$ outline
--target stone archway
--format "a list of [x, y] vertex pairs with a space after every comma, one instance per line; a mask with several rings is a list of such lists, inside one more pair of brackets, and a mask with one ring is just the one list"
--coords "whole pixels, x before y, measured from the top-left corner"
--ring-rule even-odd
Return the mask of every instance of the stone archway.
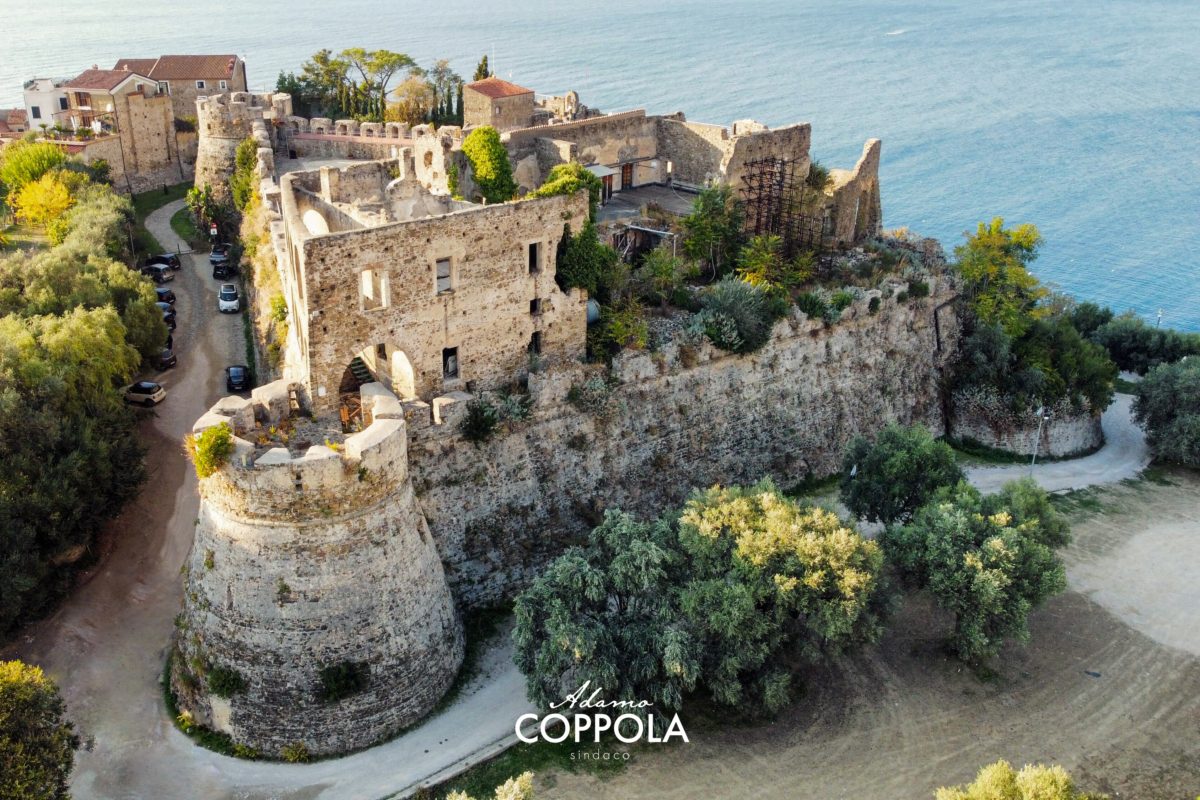
[[377, 381], [403, 401], [416, 399], [416, 375], [407, 353], [391, 343], [382, 342], [357, 352], [348, 363], [342, 374], [338, 390], [343, 410], [350, 408], [353, 417], [353, 408], [357, 402], [358, 392], [363, 384]]

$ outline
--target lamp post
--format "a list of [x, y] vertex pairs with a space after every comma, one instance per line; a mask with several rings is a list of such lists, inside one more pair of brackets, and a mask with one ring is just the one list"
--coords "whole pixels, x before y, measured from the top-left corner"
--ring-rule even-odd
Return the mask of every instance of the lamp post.
[[1045, 405], [1040, 405], [1035, 413], [1038, 418], [1039, 422], [1036, 439], [1034, 443], [1030, 466], [1030, 475], [1032, 476], [1034, 466], [1035, 466], [1042, 433], [1045, 421], [1051, 417], [1052, 413], [1043, 406]]

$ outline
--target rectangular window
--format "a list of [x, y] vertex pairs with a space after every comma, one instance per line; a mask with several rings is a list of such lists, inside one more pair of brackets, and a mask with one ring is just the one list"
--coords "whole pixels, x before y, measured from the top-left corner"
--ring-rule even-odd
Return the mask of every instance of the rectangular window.
[[529, 313], [535, 316], [541, 314], [542, 309], [541, 306], [541, 299], [534, 299], [530, 301], [529, 308]]
[[170, 86], [169, 81], [162, 81], [158, 83], [159, 91], [166, 94], [170, 95]]
[[388, 279], [386, 271], [381, 269], [365, 269], [360, 274], [360, 298], [363, 311], [375, 310], [388, 307], [390, 301]]
[[219, 88], [222, 90], [227, 90], [228, 86], [227, 81], [223, 80], [222, 79], [219, 83]]
[[135, 83], [135, 93], [144, 93], [144, 85], [141, 83]]
[[41, 112], [39, 106], [31, 106], [31, 114], [33, 119], [41, 119]]
[[452, 270], [451, 259], [445, 258], [436, 260], [436, 290], [438, 294], [449, 292], [453, 290], [452, 277]]
[[542, 333], [539, 331], [535, 331], [532, 335], [528, 349], [531, 354], [536, 355], [540, 355], [542, 351]]
[[64, 96], [59, 98], [59, 104], [60, 110], [68, 110], [69, 104], [67, 98]]
[[455, 379], [459, 377], [459, 364], [457, 347], [453, 348], [447, 348], [443, 349], [443, 375], [444, 379]]
[[196, 89], [201, 90], [205, 89], [206, 85], [204, 80], [197, 80], [195, 83]]
[[528, 270], [531, 275], [540, 271], [540, 258], [541, 250], [540, 243], [535, 242], [528, 245]]

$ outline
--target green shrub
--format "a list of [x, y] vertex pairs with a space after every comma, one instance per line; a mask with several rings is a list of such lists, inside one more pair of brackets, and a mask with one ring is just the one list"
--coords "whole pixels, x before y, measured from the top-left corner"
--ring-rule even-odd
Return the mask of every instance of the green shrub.
[[907, 428], [891, 423], [872, 440], [858, 435], [848, 445], [844, 456], [840, 484], [840, 500], [855, 517], [888, 524], [906, 521], [941, 488], [954, 485], [965, 478], [953, 451], [947, 444], [934, 439], [926, 429], [919, 425]]
[[274, 294], [270, 300], [270, 314], [272, 319], [277, 323], [283, 323], [287, 321], [288, 317], [288, 307], [285, 297], [281, 294]]
[[871, 316], [877, 314], [881, 305], [880, 297], [876, 296], [871, 298], [868, 304], [868, 312]]
[[747, 353], [760, 349], [769, 340], [773, 323], [783, 314], [779, 304], [773, 302], [764, 289], [735, 278], [726, 278], [704, 291], [700, 298], [702, 309], [700, 316], [706, 333], [714, 345], [730, 352]]
[[795, 301], [795, 305], [811, 319], [818, 319], [823, 318], [828, 308], [826, 304], [819, 295], [809, 292], [798, 296]]
[[246, 683], [242, 675], [234, 669], [218, 666], [209, 669], [205, 677], [209, 691], [219, 697], [228, 698], [245, 690]]
[[565, 292], [573, 288], [581, 288], [587, 291], [589, 296], [602, 304], [608, 304], [628, 279], [628, 269], [613, 248], [601, 242], [592, 222], [588, 220], [578, 234], [572, 235], [568, 226], [564, 226], [564, 235], [560, 243], [557, 261], [556, 281]]
[[647, 346], [649, 338], [649, 329], [641, 307], [635, 300], [629, 300], [616, 305], [602, 307], [600, 320], [589, 329], [587, 339], [589, 353], [596, 359], [607, 359], [622, 349], [643, 349]]
[[320, 684], [320, 697], [325, 702], [335, 702], [361, 692], [366, 689], [369, 682], [370, 674], [369, 666], [364, 662], [344, 661], [336, 664], [322, 666], [319, 672]]
[[518, 188], [513, 178], [507, 151], [494, 127], [485, 125], [473, 129], [464, 140], [462, 147], [463, 154], [471, 165], [472, 177], [484, 200], [489, 203], [500, 203], [512, 200]]
[[254, 176], [257, 160], [258, 143], [253, 137], [247, 137], [240, 142], [235, 152], [235, 169], [229, 180], [231, 194], [235, 207], [241, 211], [245, 211], [255, 190], [254, 181]]
[[927, 297], [931, 291], [928, 283], [923, 281], [910, 281], [908, 287], [908, 294], [911, 299], [919, 299]]
[[581, 190], [587, 190], [589, 199], [589, 218], [594, 220], [600, 197], [602, 186], [600, 178], [578, 162], [574, 161], [556, 165], [550, 170], [544, 183], [528, 195], [532, 197], [545, 197], [563, 195], [572, 195]]
[[480, 393], [467, 402], [466, 414], [460, 424], [460, 430], [464, 438], [477, 444], [481, 444], [491, 438], [500, 422], [500, 414], [497, 408]]
[[311, 760], [311, 756], [307, 746], [300, 742], [294, 742], [283, 747], [281, 751], [281, 755], [286, 762], [293, 763], [306, 763]]
[[613, 384], [601, 376], [593, 376], [582, 384], [573, 386], [567, 392], [567, 401], [581, 411], [603, 415], [608, 409], [612, 398]]
[[852, 305], [855, 299], [855, 295], [851, 292], [844, 290], [840, 290], [832, 295], [829, 303], [829, 307], [839, 312]]
[[228, 424], [224, 422], [206, 429], [198, 435], [189, 434], [185, 439], [187, 450], [193, 461], [197, 475], [201, 479], [211, 476], [227, 463], [235, 449], [232, 430]]

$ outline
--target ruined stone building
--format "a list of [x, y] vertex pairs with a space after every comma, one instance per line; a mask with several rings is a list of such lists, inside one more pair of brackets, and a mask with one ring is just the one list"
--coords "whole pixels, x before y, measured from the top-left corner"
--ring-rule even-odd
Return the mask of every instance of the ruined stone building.
[[[761, 351], [745, 356], [725, 353], [681, 330], [654, 352], [623, 352], [610, 366], [584, 363], [588, 300], [582, 291], [563, 292], [555, 280], [558, 246], [566, 231], [581, 229], [589, 211], [585, 193], [484, 205], [453, 198], [448, 187], [452, 172], [464, 197], [471, 197], [469, 165], [460, 153], [464, 130], [294, 118], [288, 96], [236, 93], [197, 100], [200, 137], [196, 180], [223, 191], [239, 140], [257, 139], [259, 190], [268, 216], [263, 245], [273, 253], [290, 321], [278, 379], [254, 390], [251, 398], [226, 397], [195, 424], [196, 433], [225, 422], [236, 435], [231, 463], [201, 482], [202, 501], [172, 679], [182, 706], [203, 722], [269, 754], [300, 741], [316, 754], [338, 752], [376, 742], [427, 713], [450, 684], [463, 654], [458, 610], [509, 598], [611, 506], [650, 516], [684, 499], [692, 486], [753, 481], [769, 474], [784, 484], [835, 470], [850, 437], [891, 421], [944, 427], [936, 386], [958, 340], [951, 282], [931, 273], [928, 296], [908, 299], [906, 277], [859, 294], [834, 325], [793, 309]], [[574, 98], [578, 119], [511, 129], [503, 136], [524, 188], [535, 188], [555, 164], [573, 160], [614, 170], [618, 192], [652, 183], [742, 182], [749, 165], [774, 157], [808, 169], [810, 128], [806, 123], [775, 129], [742, 121], [727, 129], [637, 111], [591, 117]], [[879, 233], [878, 142], [872, 141], [855, 169], [834, 175], [825, 192], [831, 245], [853, 245]], [[521, 401], [522, 414], [485, 442], [468, 441], [461, 426], [477, 393]], [[223, 698], [208, 688], [213, 670], [234, 670], [247, 681], [244, 690]], [[360, 159], [361, 163], [288, 170], [283, 156]], [[352, 693], [329, 700], [329, 670], [356, 676]], [[521, 115], [535, 101], [520, 93]]]

